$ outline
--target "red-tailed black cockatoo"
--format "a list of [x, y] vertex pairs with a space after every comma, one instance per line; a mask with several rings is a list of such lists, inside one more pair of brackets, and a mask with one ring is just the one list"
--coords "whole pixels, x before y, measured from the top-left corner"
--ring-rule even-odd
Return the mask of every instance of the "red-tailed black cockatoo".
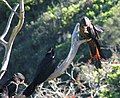
[[90, 50], [90, 58], [91, 58], [90, 62], [93, 61], [95, 66], [96, 66], [97, 70], [99, 68], [102, 68], [101, 63], [101, 58], [106, 59], [104, 55], [102, 50], [101, 49], [100, 36], [99, 35], [101, 31], [102, 33], [105, 29], [99, 26], [93, 25], [89, 19], [88, 17], [83, 17], [80, 22], [80, 28], [79, 26], [80, 33], [79, 33], [82, 38], [87, 39], [91, 39], [91, 40], [87, 42]]
[[23, 95], [26, 95], [24, 96], [29, 97], [31, 94], [32, 96], [32, 94], [35, 90], [36, 87], [42, 83], [47, 80], [47, 79], [54, 71], [56, 67], [55, 66], [55, 57], [54, 59], [55, 55], [54, 50], [55, 49], [52, 48], [48, 49], [48, 50], [45, 56], [42, 60], [38, 66], [38, 67], [36, 71], [36, 73], [33, 79], [26, 89], [23, 91]]

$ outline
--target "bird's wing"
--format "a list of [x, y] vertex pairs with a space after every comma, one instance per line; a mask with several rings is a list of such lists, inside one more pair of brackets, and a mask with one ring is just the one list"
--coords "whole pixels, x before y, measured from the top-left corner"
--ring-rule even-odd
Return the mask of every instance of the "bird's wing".
[[[53, 58], [45, 57], [38, 66], [37, 70], [36, 71], [34, 79], [39, 77], [40, 78], [43, 77], [43, 75], [47, 74], [47, 75], [50, 75], [52, 71], [55, 69], [54, 66], [55, 64], [54, 64], [54, 59]], [[47, 73], [48, 73], [48, 74]], [[48, 76], [47, 76], [48, 77]], [[45, 78], [45, 77], [44, 77]]]
[[93, 25], [96, 31], [101, 33], [105, 31], [106, 31], [106, 29], [102, 27], [97, 25]]
[[99, 39], [99, 35], [97, 31], [96, 33], [96, 31], [93, 24], [92, 24], [89, 29], [88, 31], [91, 31], [89, 32], [91, 36], [91, 38], [95, 39]]
[[100, 37], [100, 33], [104, 32], [105, 30], [106, 29], [100, 26], [91, 24], [93, 25], [90, 27], [92, 36], [97, 39], [101, 38]]

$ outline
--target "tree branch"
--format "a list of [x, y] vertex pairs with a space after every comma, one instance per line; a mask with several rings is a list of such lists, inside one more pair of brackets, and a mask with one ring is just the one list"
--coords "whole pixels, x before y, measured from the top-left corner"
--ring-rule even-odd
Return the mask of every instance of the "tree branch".
[[[11, 13], [8, 20], [6, 27], [3, 33], [0, 38], [0, 43], [6, 48], [8, 47], [6, 47], [8, 43], [4, 40], [6, 39], [4, 39], [8, 32], [10, 28], [11, 23], [14, 15], [14, 12], [11, 12]], [[19, 6], [19, 4], [18, 4], [12, 9], [15, 11], [16, 11]]]
[[12, 8], [6, 0], [2, 0], [13, 13], [14, 13], [19, 17], [20, 17], [18, 13], [13, 9]]
[[[1, 79], [5, 72], [7, 68], [10, 56], [12, 47], [14, 40], [16, 37], [16, 36], [21, 29], [23, 25], [24, 21], [24, 0], [20, 0], [20, 14], [19, 21], [17, 25], [16, 27], [15, 25], [15, 27], [12, 32], [12, 33], [8, 42], [4, 41], [4, 39], [3, 39], [6, 35], [8, 33], [4, 33], [2, 36], [2, 40], [0, 40], [1, 44], [2, 42], [5, 47], [5, 53], [2, 64], [2, 67], [0, 71], [0, 79]], [[7, 28], [9, 28], [8, 26]]]
[[71, 46], [70, 51], [68, 55], [61, 65], [57, 68], [56, 69], [54, 72], [54, 73], [51, 74], [47, 80], [50, 80], [59, 76], [62, 74], [63, 74], [64, 71], [68, 68], [75, 56], [80, 45], [86, 42], [87, 41], [89, 41], [91, 39], [87, 40], [79, 40], [79, 35], [78, 37], [79, 32], [78, 34], [79, 30], [79, 25], [81, 24], [77, 23], [74, 29], [72, 36], [71, 42]]

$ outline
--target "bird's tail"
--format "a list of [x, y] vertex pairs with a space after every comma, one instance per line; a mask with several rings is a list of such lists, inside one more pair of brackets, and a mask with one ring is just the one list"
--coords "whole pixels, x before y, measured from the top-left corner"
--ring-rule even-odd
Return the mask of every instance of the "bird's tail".
[[97, 69], [101, 69], [102, 68], [101, 64], [101, 60], [97, 58], [95, 58], [94, 63], [94, 64]]
[[33, 83], [32, 81], [28, 86], [23, 92], [23, 96], [24, 94], [27, 98], [28, 97], [31, 95], [33, 95], [31, 94], [35, 91], [35, 87], [36, 87]]
[[90, 52], [90, 56], [92, 62], [93, 61], [95, 66], [98, 70], [99, 67], [101, 69], [102, 68], [101, 64], [100, 55], [97, 47], [96, 46], [94, 53], [95, 51], [95, 53], [94, 57], [92, 53], [94, 52]]
[[100, 47], [99, 43], [96, 43], [95, 41], [92, 41], [88, 42], [90, 50], [90, 56], [92, 62], [93, 60], [95, 67], [96, 65], [97, 70], [99, 68], [102, 68], [101, 63], [101, 58], [103, 58], [102, 51], [100, 48]]

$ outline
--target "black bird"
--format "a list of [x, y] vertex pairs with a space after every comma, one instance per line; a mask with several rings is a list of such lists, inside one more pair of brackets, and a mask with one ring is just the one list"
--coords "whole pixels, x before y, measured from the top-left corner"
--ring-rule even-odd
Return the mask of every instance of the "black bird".
[[20, 84], [24, 83], [25, 77], [24, 78], [23, 74], [19, 73], [17, 73], [15, 74], [2, 85], [0, 89], [0, 93], [1, 95], [4, 94], [8, 96], [10, 98], [16, 94], [17, 92], [17, 91], [19, 84]]
[[96, 26], [92, 24], [88, 17], [83, 17], [80, 22], [80, 29], [79, 27], [80, 31], [80, 36], [85, 39], [91, 39], [91, 40], [87, 42], [89, 46], [90, 51], [90, 55], [91, 59], [90, 62], [94, 61], [94, 63], [97, 69], [100, 68], [102, 68], [101, 63], [101, 58], [106, 59], [104, 55], [102, 50], [101, 49], [101, 44], [99, 38], [101, 37], [99, 36], [101, 31], [102, 33], [105, 29], [99, 26]]
[[47, 80], [48, 77], [54, 72], [55, 68], [55, 58], [54, 60], [55, 54], [53, 48], [50, 48], [47, 52], [47, 53], [41, 62], [38, 66], [34, 79], [32, 81], [28, 86], [23, 92], [23, 96], [24, 95], [27, 97], [31, 95], [35, 90], [35, 88], [46, 80]]

